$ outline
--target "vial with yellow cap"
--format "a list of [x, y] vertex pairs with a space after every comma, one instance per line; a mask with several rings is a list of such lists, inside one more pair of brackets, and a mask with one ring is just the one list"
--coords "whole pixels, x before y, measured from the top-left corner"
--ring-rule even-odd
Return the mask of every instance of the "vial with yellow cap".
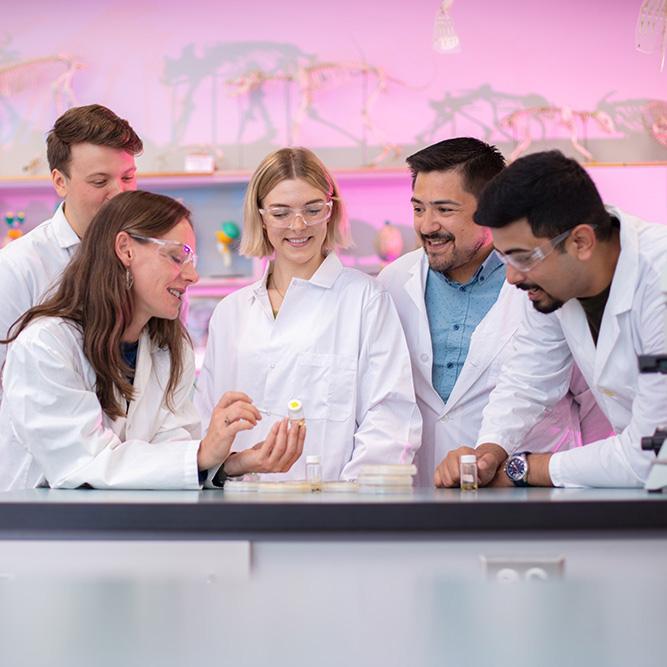
[[302, 404], [300, 400], [296, 399], [291, 399], [288, 404], [288, 417], [291, 423], [295, 423], [303, 426], [305, 423], [305, 417]]

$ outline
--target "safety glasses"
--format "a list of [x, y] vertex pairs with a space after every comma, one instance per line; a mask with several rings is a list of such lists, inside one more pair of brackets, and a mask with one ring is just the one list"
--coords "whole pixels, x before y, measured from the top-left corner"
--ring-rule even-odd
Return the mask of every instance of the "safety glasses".
[[197, 264], [197, 256], [190, 245], [176, 241], [143, 236], [136, 234], [129, 234], [132, 238], [142, 242], [151, 243], [158, 246], [158, 252], [172, 261], [173, 263], [182, 268], [191, 263], [195, 268]]

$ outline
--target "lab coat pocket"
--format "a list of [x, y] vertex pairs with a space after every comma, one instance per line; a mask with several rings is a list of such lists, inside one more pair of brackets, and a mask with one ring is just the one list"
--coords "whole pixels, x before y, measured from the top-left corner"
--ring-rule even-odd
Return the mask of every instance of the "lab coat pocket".
[[303, 388], [303, 401], [306, 419], [330, 419], [334, 421], [344, 421], [349, 418], [353, 410], [356, 393], [355, 381], [356, 375], [356, 359], [348, 355], [323, 354], [318, 353], [307, 353], [300, 355], [298, 362], [299, 379]]

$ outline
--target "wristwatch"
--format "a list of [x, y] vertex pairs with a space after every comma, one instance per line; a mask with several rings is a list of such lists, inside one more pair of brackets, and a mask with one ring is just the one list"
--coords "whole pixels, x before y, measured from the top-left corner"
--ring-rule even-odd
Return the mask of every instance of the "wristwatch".
[[238, 475], [231, 475], [227, 473], [224, 469], [224, 464], [228, 461], [230, 457], [238, 453], [239, 452], [231, 452], [223, 463], [218, 469], [214, 476], [211, 479], [211, 483], [214, 487], [219, 488], [224, 488], [225, 483], [228, 479], [232, 479], [236, 477], [242, 477], [242, 474]]
[[226, 481], [230, 477], [224, 470], [224, 462], [215, 474], [211, 479], [211, 483], [213, 487], [219, 488], [223, 488]]
[[529, 486], [527, 480], [529, 467], [528, 465], [527, 456], [528, 452], [520, 452], [512, 455], [507, 459], [504, 470], [507, 475], [516, 487], [525, 487]]

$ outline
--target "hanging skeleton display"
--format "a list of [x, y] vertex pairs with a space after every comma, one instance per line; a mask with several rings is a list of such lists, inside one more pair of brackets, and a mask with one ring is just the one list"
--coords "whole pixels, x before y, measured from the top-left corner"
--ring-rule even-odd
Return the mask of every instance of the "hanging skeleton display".
[[441, 0], [434, 23], [433, 38], [433, 48], [440, 53], [457, 53], [460, 49], [460, 40], [455, 30], [452, 18], [449, 12], [454, 0]]
[[667, 0], [644, 0], [640, 8], [635, 31], [635, 38], [636, 48], [643, 53], [651, 54], [657, 51], [660, 53], [660, 72], [664, 67], [667, 44]]

